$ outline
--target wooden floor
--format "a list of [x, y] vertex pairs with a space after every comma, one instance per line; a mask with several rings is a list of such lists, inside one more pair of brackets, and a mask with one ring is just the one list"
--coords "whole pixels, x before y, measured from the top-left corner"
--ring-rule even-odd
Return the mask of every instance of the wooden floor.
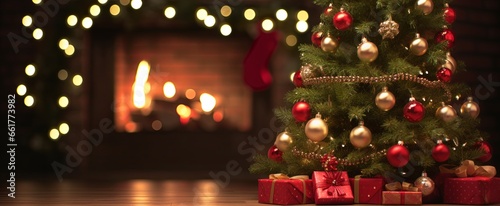
[[61, 182], [55, 181], [26, 181], [16, 182], [16, 199], [8, 198], [5, 191], [0, 198], [0, 206], [11, 205], [66, 205], [98, 205], [111, 206], [115, 205], [126, 206], [141, 206], [154, 205], [177, 206], [204, 205], [211, 206], [256, 205], [263, 206], [257, 202], [257, 181], [251, 181], [229, 182], [228, 186], [219, 185], [213, 180], [138, 180], [104, 181], [95, 181], [65, 180]]

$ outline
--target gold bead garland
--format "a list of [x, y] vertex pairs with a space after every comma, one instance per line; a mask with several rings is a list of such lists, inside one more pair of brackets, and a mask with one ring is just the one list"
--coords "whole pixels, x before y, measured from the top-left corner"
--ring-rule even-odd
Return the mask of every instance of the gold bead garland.
[[[345, 158], [339, 158], [337, 157], [338, 164], [346, 166], [353, 166], [366, 163], [367, 162], [374, 158], [376, 158], [381, 157], [386, 155], [387, 151], [388, 150], [384, 149], [383, 150], [376, 152], [361, 158], [354, 160], [349, 160]], [[294, 147], [292, 150], [292, 154], [306, 159], [314, 159], [321, 160], [321, 159], [326, 153], [322, 154], [314, 152], [305, 152], [301, 151]]]
[[429, 88], [443, 88], [448, 99], [448, 102], [450, 102], [452, 98], [451, 92], [443, 82], [439, 81], [431, 81], [427, 79], [416, 75], [405, 73], [398, 73], [398, 74], [378, 76], [379, 77], [355, 76], [326, 76], [310, 78], [303, 78], [303, 83], [305, 86], [312, 85], [331, 83], [367, 83], [371, 84], [372, 83], [386, 82], [403, 81], [401, 80], [411, 81], [422, 85]]

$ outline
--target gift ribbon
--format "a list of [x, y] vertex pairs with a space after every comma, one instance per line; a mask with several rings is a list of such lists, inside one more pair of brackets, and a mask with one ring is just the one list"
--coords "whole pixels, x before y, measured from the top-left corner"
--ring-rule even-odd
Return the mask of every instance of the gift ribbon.
[[456, 167], [452, 165], [446, 164], [439, 167], [441, 173], [455, 174], [456, 176], [461, 178], [468, 177], [484, 177], [491, 178], [495, 176], [496, 174], [496, 168], [493, 166], [488, 165], [482, 166], [476, 166], [472, 160], [465, 160], [463, 161], [462, 161], [460, 166]]
[[274, 194], [275, 182], [278, 180], [284, 180], [293, 179], [300, 180], [304, 189], [303, 194], [303, 199], [302, 203], [306, 203], [307, 199], [306, 192], [307, 194], [307, 188], [304, 180], [306, 180], [310, 178], [306, 175], [298, 175], [290, 177], [282, 173], [277, 173], [275, 174], [271, 174], [269, 175], [269, 179], [273, 179], [271, 186], [270, 196], [269, 203], [273, 204]]
[[361, 177], [361, 175], [356, 175], [354, 179], [354, 203], [359, 203], [359, 184]]
[[338, 186], [342, 186], [342, 182], [346, 181], [345, 180], [342, 176], [342, 172], [334, 172], [336, 173], [330, 172], [325, 172], [325, 182], [322, 182], [324, 183], [318, 185], [318, 187], [324, 190], [327, 190], [327, 194], [332, 197], [335, 192], [336, 192], [338, 196], [345, 196], [346, 194], [344, 190], [340, 187], [336, 187]]

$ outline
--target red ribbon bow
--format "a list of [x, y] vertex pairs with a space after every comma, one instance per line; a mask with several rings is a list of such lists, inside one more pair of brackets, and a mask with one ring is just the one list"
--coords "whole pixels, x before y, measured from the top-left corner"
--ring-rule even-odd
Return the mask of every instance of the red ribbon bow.
[[323, 184], [318, 185], [321, 189], [326, 190], [328, 195], [331, 196], [336, 192], [338, 197], [339, 196], [345, 196], [346, 194], [342, 187], [338, 187], [338, 186], [342, 186], [342, 182], [346, 181], [342, 176], [342, 172], [338, 171], [340, 172], [325, 172], [324, 179], [325, 181], [321, 183]]

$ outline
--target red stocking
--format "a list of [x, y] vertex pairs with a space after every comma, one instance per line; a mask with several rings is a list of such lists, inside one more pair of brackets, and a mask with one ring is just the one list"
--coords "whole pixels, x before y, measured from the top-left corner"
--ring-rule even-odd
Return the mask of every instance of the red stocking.
[[244, 79], [245, 83], [255, 91], [260, 91], [265, 89], [269, 87], [272, 81], [272, 77], [268, 67], [269, 60], [273, 53], [277, 45], [278, 41], [277, 33], [274, 31], [270, 32], [266, 32], [259, 30], [259, 36], [255, 40], [244, 61]]

